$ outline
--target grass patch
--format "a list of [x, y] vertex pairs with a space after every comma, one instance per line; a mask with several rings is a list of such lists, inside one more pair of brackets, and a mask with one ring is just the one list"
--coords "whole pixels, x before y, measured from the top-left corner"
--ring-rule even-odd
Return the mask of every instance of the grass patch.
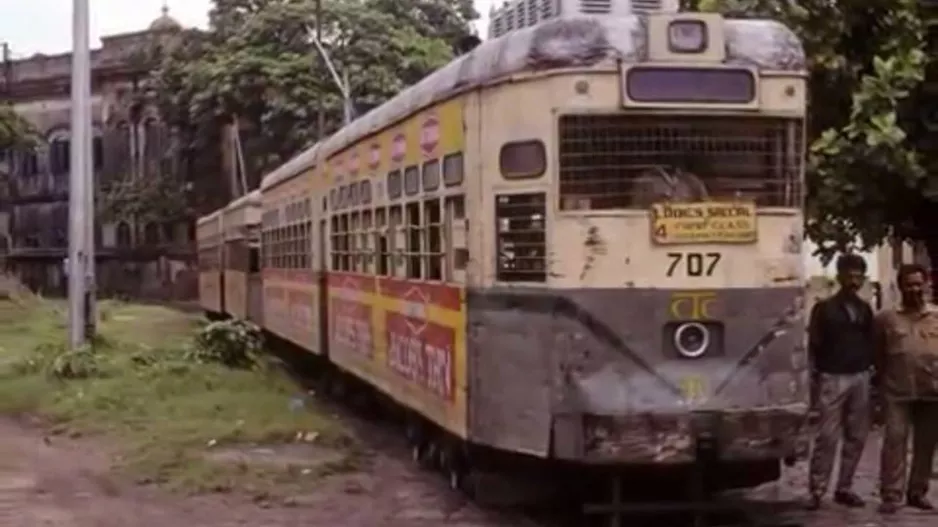
[[[355, 467], [356, 450], [341, 424], [315, 404], [277, 370], [258, 360], [251, 368], [234, 368], [206, 359], [206, 354], [194, 349], [195, 335], [206, 332], [197, 318], [167, 308], [111, 302], [99, 303], [99, 336], [93, 349], [67, 350], [64, 344], [67, 318], [63, 303], [34, 299], [28, 302], [0, 301], [0, 412], [8, 414], [23, 413], [35, 414], [52, 421], [57, 432], [72, 434], [102, 434], [120, 448], [119, 467], [140, 481], [152, 482], [187, 491], [225, 490], [237, 488], [254, 489], [267, 494], [286, 485], [302, 485], [322, 474]], [[290, 463], [219, 462], [212, 450], [277, 444], [310, 449], [308, 461], [294, 454]], [[328, 448], [330, 456], [317, 456]]]

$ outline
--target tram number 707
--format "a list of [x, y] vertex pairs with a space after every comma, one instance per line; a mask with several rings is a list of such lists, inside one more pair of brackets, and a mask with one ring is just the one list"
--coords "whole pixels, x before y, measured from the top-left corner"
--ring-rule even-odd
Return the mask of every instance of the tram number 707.
[[721, 260], [721, 254], [716, 252], [709, 252], [705, 253], [695, 252], [669, 252], [666, 256], [670, 259], [670, 263], [666, 271], [666, 277], [673, 277], [678, 272], [689, 277], [709, 277], [713, 275]]

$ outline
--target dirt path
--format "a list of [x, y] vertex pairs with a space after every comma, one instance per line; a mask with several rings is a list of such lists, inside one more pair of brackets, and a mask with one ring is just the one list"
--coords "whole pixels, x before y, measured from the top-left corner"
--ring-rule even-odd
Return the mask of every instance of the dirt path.
[[442, 488], [441, 478], [415, 470], [396, 456], [376, 455], [371, 469], [366, 473], [338, 476], [325, 480], [318, 491], [277, 504], [258, 503], [249, 497], [220, 494], [195, 498], [168, 495], [151, 488], [116, 483], [108, 474], [109, 459], [91, 441], [44, 436], [38, 427], [8, 418], [0, 418], [0, 525], [7, 527], [127, 527], [166, 527], [180, 525], [198, 525], [202, 527], [231, 527], [245, 525], [272, 527], [297, 526], [426, 527], [440, 525], [459, 527], [488, 527], [524, 524], [479, 509]]
[[[330, 477], [315, 491], [277, 503], [265, 503], [247, 496], [220, 494], [189, 498], [167, 494], [150, 487], [121, 483], [108, 474], [109, 458], [92, 440], [45, 436], [37, 425], [0, 417], [0, 525], [7, 527], [167, 527], [186, 524], [207, 527], [263, 526], [268, 527], [336, 527], [372, 527], [379, 525], [390, 527], [484, 527], [507, 526], [522, 527], [532, 524], [519, 518], [483, 510], [448, 491], [439, 476], [418, 471], [409, 465], [403, 445], [397, 444], [392, 436], [372, 437], [372, 444], [381, 444], [367, 472]], [[799, 514], [805, 527], [863, 526], [918, 527], [934, 524], [938, 515], [905, 510], [894, 518], [884, 518], [876, 513], [875, 473], [879, 439], [875, 437], [869, 444], [857, 478], [857, 490], [871, 501], [866, 509], [854, 511], [831, 505], [819, 513]], [[802, 494], [804, 486], [804, 465], [786, 471], [783, 494]]]

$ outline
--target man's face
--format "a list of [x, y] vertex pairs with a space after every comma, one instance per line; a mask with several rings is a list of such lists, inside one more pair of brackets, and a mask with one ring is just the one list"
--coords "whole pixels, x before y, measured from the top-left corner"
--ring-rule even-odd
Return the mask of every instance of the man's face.
[[903, 304], [909, 307], [918, 307], [924, 304], [924, 295], [927, 282], [926, 278], [922, 272], [916, 272], [905, 276], [899, 285], [901, 295]]
[[856, 293], [863, 285], [866, 279], [865, 274], [862, 270], [854, 269], [849, 269], [841, 272], [837, 277], [841, 287], [846, 291], [852, 293]]

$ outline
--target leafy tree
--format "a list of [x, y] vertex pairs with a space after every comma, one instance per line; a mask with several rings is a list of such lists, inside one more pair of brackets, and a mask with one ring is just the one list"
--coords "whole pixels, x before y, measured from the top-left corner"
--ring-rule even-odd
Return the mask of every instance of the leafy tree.
[[882, 243], [886, 237], [924, 241], [933, 262], [938, 262], [938, 162], [924, 118], [936, 101], [923, 88], [928, 61], [926, 31], [919, 2], [912, 0], [869, 0], [862, 2], [815, 0], [695, 0], [696, 8], [739, 16], [775, 18], [792, 28], [803, 40], [810, 67], [810, 153], [807, 177], [808, 215], [807, 235], [820, 245], [824, 255], [852, 247], [857, 239], [861, 250]]
[[32, 135], [32, 128], [29, 123], [20, 117], [10, 105], [0, 103], [0, 151], [5, 150], [25, 141], [29, 141]]
[[[342, 99], [312, 40], [311, 29], [316, 26], [317, 6], [315, 0], [214, 0], [208, 32], [184, 32], [161, 45], [147, 90], [176, 135], [178, 157], [196, 196], [219, 196], [217, 203], [198, 205], [200, 210], [219, 205], [229, 198], [217, 190], [227, 176], [222, 173], [218, 150], [226, 126], [237, 123], [249, 186], [255, 186], [263, 175], [320, 138], [316, 116], [323, 111], [326, 134], [336, 130], [342, 123]], [[469, 33], [468, 22], [475, 17], [470, 0], [322, 0], [322, 41], [337, 69], [347, 76], [358, 113], [381, 103], [451, 59], [453, 41]]]

